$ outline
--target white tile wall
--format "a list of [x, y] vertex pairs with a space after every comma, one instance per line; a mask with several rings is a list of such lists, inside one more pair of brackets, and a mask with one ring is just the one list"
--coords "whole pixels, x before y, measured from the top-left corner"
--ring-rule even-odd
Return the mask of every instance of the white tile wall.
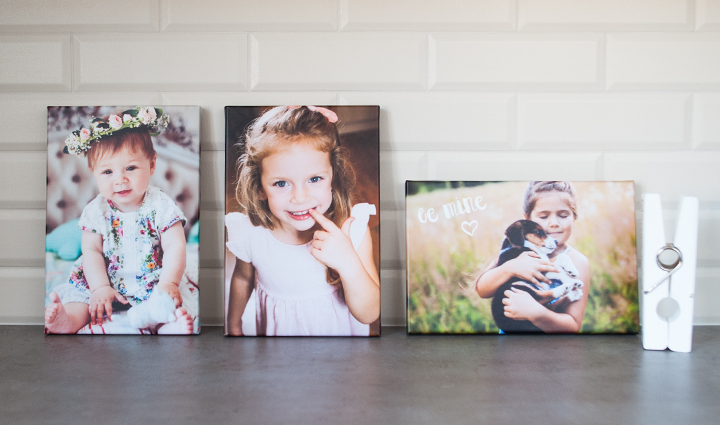
[[[635, 179], [638, 194], [652, 190], [662, 194], [667, 228], [673, 230], [680, 196], [690, 194], [700, 197], [699, 264], [695, 314], [699, 323], [720, 325], [720, 256], [716, 247], [720, 232], [720, 93], [720, 0], [484, 0], [480, 1], [320, 0], [254, 0], [239, 2], [227, 0], [127, 0], [123, 5], [105, 0], [0, 0], [0, 188], [0, 323], [42, 323], [46, 109], [47, 105], [124, 104], [200, 105], [202, 109], [201, 301], [203, 325], [222, 323], [224, 105], [319, 104], [377, 104], [381, 106], [381, 235], [382, 323], [403, 324], [405, 312], [404, 180], [441, 179], [513, 180], [551, 178], [572, 180]], [[537, 164], [563, 164], [554, 169]]]
[[691, 139], [691, 94], [526, 94], [518, 97], [518, 144], [521, 149], [554, 150], [586, 150], [590, 149], [621, 150], [665, 150], [690, 148]]
[[695, 324], [703, 325], [717, 325], [718, 321], [717, 316], [717, 305], [716, 300], [720, 299], [720, 285], [717, 284], [720, 279], [720, 268], [716, 267], [714, 268], [702, 268], [697, 271], [696, 279], [694, 313]]
[[430, 39], [429, 76], [430, 88], [434, 90], [557, 90], [558, 91], [600, 89], [603, 39], [600, 35], [582, 34], [554, 35], [500, 34], [452, 34], [431, 34]]
[[0, 267], [0, 290], [6, 295], [0, 298], [0, 324], [38, 324], [38, 312], [42, 312], [44, 305], [44, 268], [14, 267]]
[[381, 256], [382, 254], [381, 268], [386, 269], [403, 269], [406, 261], [405, 226], [405, 215], [404, 210], [395, 211], [391, 210], [384, 210], [381, 215]]
[[720, 149], [720, 94], [714, 93], [704, 93], [694, 95], [693, 110], [693, 126], [694, 146], [698, 149], [712, 149], [716, 150]]
[[719, 177], [720, 151], [694, 151], [608, 153], [604, 154], [603, 169], [603, 179], [610, 180], [636, 180], [636, 191], [662, 194], [662, 202], [677, 203], [682, 196], [697, 196], [700, 200], [702, 206], [706, 208], [720, 208], [720, 181]]
[[201, 156], [200, 173], [200, 185], [201, 201], [200, 208], [204, 210], [224, 210], [224, 196], [225, 158], [224, 151], [204, 151]]
[[696, 0], [696, 28], [700, 31], [716, 31], [720, 30], [720, 1], [716, 0]]
[[66, 35], [0, 35], [0, 57], [4, 60], [0, 61], [0, 91], [69, 91], [71, 79], [70, 42], [70, 36]]
[[[476, 180], [497, 181], [536, 180], [540, 178], [552, 178], [564, 180], [600, 180], [601, 153], [545, 152], [538, 153], [520, 152], [457, 152], [434, 151], [428, 153], [428, 177], [432, 180]], [[555, 167], [559, 162], [563, 162], [563, 167]]]
[[78, 32], [101, 31], [152, 31], [158, 29], [158, 5], [156, 1], [138, 0], [124, 0], [120, 3], [112, 0], [76, 0], [72, 1], [58, 0], [4, 0], [0, 6], [0, 32]]
[[[0, 181], [4, 182], [0, 187], [0, 208], [5, 209], [32, 208], [40, 209], [45, 207], [45, 182], [47, 158], [47, 153], [38, 151], [32, 152], [14, 151], [16, 152], [4, 152], [0, 157]], [[23, 182], [23, 184], [11, 184], [14, 182]]]
[[405, 315], [406, 297], [405, 274], [404, 270], [389, 269], [385, 269], [380, 272], [381, 285], [381, 321], [383, 325], [392, 326], [404, 326], [406, 317]]
[[515, 0], [489, 0], [468, 2], [463, 0], [447, 0], [442, 2], [429, 0], [415, 0], [410, 11], [406, 0], [340, 0], [340, 25], [342, 30], [413, 30], [436, 31], [507, 31], [515, 29]]
[[257, 90], [414, 90], [424, 89], [426, 85], [426, 35], [413, 33], [299, 33], [255, 33], [250, 35], [251, 54], [251, 88]]
[[668, 31], [689, 30], [693, 28], [694, 17], [693, 0], [634, 0], [630, 2], [623, 0], [519, 0], [519, 30], [558, 31]]
[[642, 34], [620, 34], [607, 36], [607, 88], [615, 90], [720, 90], [720, 63], [717, 59], [720, 55], [720, 33], [675, 34], [659, 33], [644, 33]]
[[292, 31], [304, 30], [331, 31], [337, 30], [337, 6], [334, 0], [306, 0], [302, 1], [284, 0], [248, 0], [233, 2], [222, 0], [206, 0], [199, 2], [195, 0], [162, 0], [162, 30], [179, 31]]
[[425, 152], [405, 151], [407, 152], [381, 151], [380, 156], [380, 196], [382, 209], [390, 209], [403, 210], [405, 202], [405, 180], [424, 180], [428, 178], [427, 169], [427, 156]]
[[[46, 216], [44, 209], [0, 209], [0, 267], [44, 267], [45, 227]], [[34, 315], [40, 316], [41, 311], [34, 311]], [[12, 180], [3, 179], [4, 183]], [[42, 286], [42, 281], [37, 283]]]
[[[242, 33], [226, 34], [217, 33], [185, 34], [128, 33], [75, 34], [74, 39], [73, 86], [76, 91], [226, 91], [246, 90], [247, 86], [247, 35]], [[111, 55], [112, 60], [102, 60], [104, 54]]]

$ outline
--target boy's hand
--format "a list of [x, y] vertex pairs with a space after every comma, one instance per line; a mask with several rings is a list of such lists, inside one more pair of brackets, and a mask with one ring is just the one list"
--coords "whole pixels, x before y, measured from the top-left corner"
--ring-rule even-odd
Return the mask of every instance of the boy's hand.
[[89, 308], [90, 318], [92, 326], [96, 324], [101, 325], [103, 324], [103, 317], [107, 314], [108, 320], [112, 321], [112, 302], [116, 300], [124, 304], [130, 303], [120, 293], [110, 286], [102, 286], [102, 287], [95, 289], [92, 293]]
[[323, 229], [315, 231], [312, 244], [311, 253], [317, 260], [329, 267], [339, 271], [354, 257], [359, 259], [355, 253], [350, 237], [350, 226], [354, 218], [350, 217], [343, 223], [342, 228], [338, 228], [337, 225], [316, 211], [312, 209], [308, 212]]
[[178, 308], [182, 305], [182, 297], [179, 290], [178, 286], [172, 283], [164, 283], [162, 284], [158, 284], [155, 289], [168, 294], [172, 298], [175, 303], [175, 307]]

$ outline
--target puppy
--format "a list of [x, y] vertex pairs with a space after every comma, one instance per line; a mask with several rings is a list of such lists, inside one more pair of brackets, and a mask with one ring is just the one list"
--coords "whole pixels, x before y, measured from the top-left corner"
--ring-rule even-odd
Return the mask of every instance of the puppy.
[[[550, 284], [542, 282], [538, 285], [516, 278], [512, 278], [500, 286], [492, 300], [491, 309], [495, 322], [505, 333], [514, 332], [543, 332], [530, 322], [525, 320], [514, 320], [505, 316], [502, 300], [507, 297], [503, 293], [513, 287], [530, 293], [537, 301], [540, 296], [530, 288], [546, 291], [550, 289], [553, 297], [546, 305], [552, 304], [562, 297], [566, 297], [571, 301], [579, 300], [582, 296], [582, 290], [583, 282], [577, 278], [579, 272], [570, 258], [567, 254], [563, 253], [557, 256], [554, 265], [561, 271], [544, 273], [546, 277], [551, 280]], [[502, 249], [498, 259], [498, 266], [510, 260], [518, 257], [523, 251], [534, 251], [544, 260], [548, 260], [548, 254], [552, 253], [557, 247], [557, 241], [549, 237], [537, 223], [529, 220], [518, 220], [509, 226], [505, 233], [506, 238], [503, 242]]]

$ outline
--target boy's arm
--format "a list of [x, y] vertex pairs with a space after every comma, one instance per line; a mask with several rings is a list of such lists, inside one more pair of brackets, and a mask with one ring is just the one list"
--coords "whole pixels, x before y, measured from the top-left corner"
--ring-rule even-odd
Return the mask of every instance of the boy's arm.
[[101, 235], [83, 230], [81, 240], [81, 246], [83, 257], [82, 263], [84, 275], [91, 293], [91, 298], [89, 307], [90, 319], [92, 324], [103, 324], [103, 317], [106, 313], [110, 321], [112, 317], [112, 303], [115, 299], [126, 304], [128, 301], [114, 289], [111, 286], [107, 274], [105, 260], [103, 255], [102, 246], [103, 241]]
[[173, 299], [178, 308], [182, 303], [182, 299], [178, 287], [181, 279], [185, 271], [186, 263], [186, 244], [184, 231], [181, 222], [177, 221], [161, 235], [161, 246], [163, 250], [162, 269], [157, 287], [160, 291], [168, 293]]
[[230, 284], [227, 319], [228, 334], [235, 336], [242, 336], [242, 316], [254, 287], [254, 282], [255, 268], [251, 263], [247, 263], [237, 258]]

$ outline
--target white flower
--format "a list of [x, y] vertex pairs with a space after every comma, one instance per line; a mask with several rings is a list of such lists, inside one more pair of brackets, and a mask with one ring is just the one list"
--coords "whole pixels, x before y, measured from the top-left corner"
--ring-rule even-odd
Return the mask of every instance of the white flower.
[[116, 130], [121, 128], [123, 124], [123, 120], [117, 115], [110, 115], [108, 121], [108, 125], [109, 123], [110, 127]]
[[86, 128], [83, 128], [80, 132], [80, 138], [82, 141], [86, 141], [91, 137], [91, 133], [90, 129]]
[[127, 123], [128, 122], [132, 120], [132, 116], [128, 114], [124, 114], [123, 117], [123, 122]]

